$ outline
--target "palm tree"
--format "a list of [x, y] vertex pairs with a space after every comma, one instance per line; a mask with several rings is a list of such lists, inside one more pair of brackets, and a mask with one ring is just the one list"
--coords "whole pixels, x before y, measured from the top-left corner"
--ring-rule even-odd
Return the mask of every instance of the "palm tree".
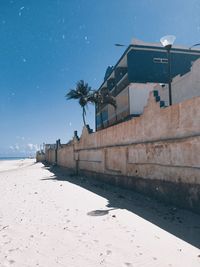
[[76, 99], [80, 102], [79, 103], [82, 108], [82, 115], [84, 126], [86, 126], [85, 116], [86, 114], [86, 108], [88, 101], [88, 99], [91, 93], [91, 87], [86, 83], [82, 80], [81, 80], [79, 81], [78, 81], [75, 89], [71, 89], [66, 95], [67, 100], [72, 99]]
[[[116, 112], [116, 101], [110, 92], [107, 88], [102, 88], [102, 89], [98, 91], [94, 91], [90, 94], [88, 98], [88, 102], [94, 103], [99, 109], [102, 105], [106, 104], [109, 104], [113, 106], [115, 109], [115, 114]], [[102, 113], [103, 112], [100, 112], [101, 126], [104, 128]]]

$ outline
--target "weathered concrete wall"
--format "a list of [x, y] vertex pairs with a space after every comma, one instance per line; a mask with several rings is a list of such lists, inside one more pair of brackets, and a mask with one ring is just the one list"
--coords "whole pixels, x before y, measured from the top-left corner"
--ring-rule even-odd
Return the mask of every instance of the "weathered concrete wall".
[[[76, 137], [71, 144], [58, 149], [57, 157], [59, 165], [78, 170], [79, 172], [88, 173], [110, 182], [131, 188], [159, 198], [200, 212], [200, 97], [193, 98], [184, 102], [165, 108], [161, 109], [151, 93], [143, 114], [141, 116], [97, 132], [93, 133], [89, 133], [87, 128], [84, 128], [79, 141]], [[47, 160], [53, 164], [55, 157], [51, 150], [48, 155]]]
[[45, 153], [46, 159], [47, 162], [52, 163], [52, 164], [56, 162], [56, 156], [55, 158], [56, 150], [51, 148], [50, 149], [46, 149]]
[[136, 115], [137, 114], [142, 114], [143, 112], [144, 106], [146, 105], [148, 97], [150, 92], [153, 91], [156, 84], [154, 83], [130, 83], [129, 86], [129, 102], [130, 114]]
[[60, 166], [67, 167], [71, 169], [74, 169], [75, 167], [74, 150], [73, 145], [63, 145], [58, 149], [57, 154], [57, 164]]
[[169, 139], [175, 139], [183, 137], [188, 137], [192, 135], [200, 133], [200, 118], [199, 114], [200, 110], [199, 106], [200, 102], [200, 97], [194, 98], [186, 101], [182, 103], [171, 106], [164, 109], [160, 108], [159, 104], [154, 101], [152, 94], [151, 93], [151, 98], [149, 98], [147, 106], [144, 109], [143, 115], [139, 117], [102, 130], [95, 133], [90, 134], [88, 138], [87, 129], [84, 129], [81, 137], [79, 142], [75, 144], [75, 149], [83, 149], [103, 147], [119, 145], [126, 145], [134, 143], [138, 143], [151, 141]]
[[44, 162], [46, 159], [45, 154], [39, 151], [36, 153], [36, 162]]

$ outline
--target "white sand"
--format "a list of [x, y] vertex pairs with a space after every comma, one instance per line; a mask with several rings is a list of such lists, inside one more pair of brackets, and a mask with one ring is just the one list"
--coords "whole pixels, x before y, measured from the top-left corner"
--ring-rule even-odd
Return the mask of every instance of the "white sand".
[[[80, 179], [70, 177], [67, 182], [62, 180], [63, 176], [58, 174], [59, 180], [55, 179], [54, 173], [43, 167], [41, 163], [34, 164], [34, 160], [0, 161], [0, 266], [28, 267], [32, 266], [53, 267], [61, 266], [70, 267], [111, 266], [138, 267], [155, 266], [164, 267], [174, 266], [181, 267], [200, 267], [200, 252], [197, 247], [200, 243], [200, 216], [189, 212], [158, 204], [147, 198], [110, 187], [104, 188], [100, 185]], [[117, 208], [104, 213], [100, 210], [108, 210], [114, 207]], [[102, 216], [91, 216], [93, 215], [104, 215]], [[71, 180], [75, 179], [75, 184]]]

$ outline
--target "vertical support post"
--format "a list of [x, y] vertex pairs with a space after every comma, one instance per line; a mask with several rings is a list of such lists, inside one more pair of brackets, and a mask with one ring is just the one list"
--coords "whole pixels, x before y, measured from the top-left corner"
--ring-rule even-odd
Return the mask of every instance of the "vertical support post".
[[169, 94], [169, 104], [171, 107], [172, 103], [172, 97], [171, 82], [171, 59], [170, 48], [171, 47], [167, 48], [168, 60], [168, 80]]

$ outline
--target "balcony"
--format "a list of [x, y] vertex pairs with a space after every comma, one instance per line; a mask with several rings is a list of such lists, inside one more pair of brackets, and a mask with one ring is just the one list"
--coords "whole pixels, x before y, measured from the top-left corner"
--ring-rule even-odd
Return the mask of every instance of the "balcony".
[[112, 90], [113, 96], [117, 96], [125, 87], [129, 85], [128, 73], [126, 73], [119, 81], [114, 88], [113, 92]]
[[117, 84], [124, 76], [127, 72], [127, 67], [117, 67], [115, 70], [115, 84]]
[[115, 85], [115, 79], [114, 78], [110, 78], [107, 82], [107, 87], [109, 91], [113, 91], [112, 90]]

